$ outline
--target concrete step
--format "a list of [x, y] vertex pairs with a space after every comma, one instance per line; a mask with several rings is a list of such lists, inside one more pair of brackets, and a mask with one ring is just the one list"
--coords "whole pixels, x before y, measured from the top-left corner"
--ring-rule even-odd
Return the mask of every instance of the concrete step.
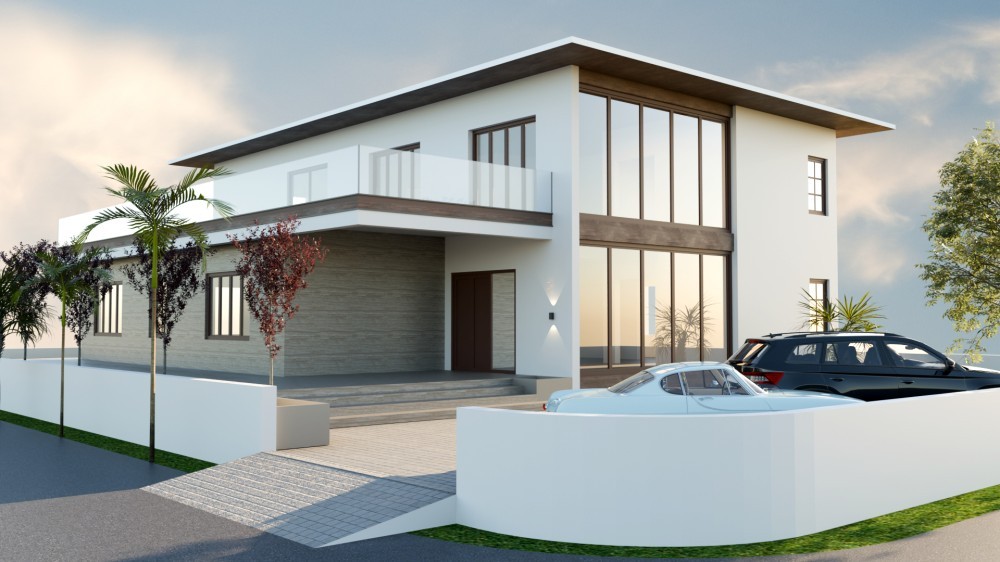
[[388, 404], [366, 406], [331, 408], [330, 425], [331, 429], [336, 428], [436, 420], [455, 418], [457, 408], [463, 406], [479, 406], [521, 410], [540, 411], [545, 399], [534, 395], [519, 395], [515, 396], [470, 399]]
[[499, 386], [417, 391], [387, 393], [383, 394], [367, 394], [333, 397], [314, 397], [313, 400], [329, 403], [332, 408], [369, 405], [434, 401], [496, 397], [505, 396], [523, 395], [523, 390], [518, 386], [511, 384], [504, 386]]
[[289, 389], [278, 390], [278, 395], [282, 397], [310, 400], [351, 396], [375, 395], [396, 393], [415, 392], [425, 392], [439, 390], [448, 390], [502, 387], [514, 385], [512, 376], [498, 376], [481, 379], [437, 381], [406, 383], [362, 385], [354, 386]]

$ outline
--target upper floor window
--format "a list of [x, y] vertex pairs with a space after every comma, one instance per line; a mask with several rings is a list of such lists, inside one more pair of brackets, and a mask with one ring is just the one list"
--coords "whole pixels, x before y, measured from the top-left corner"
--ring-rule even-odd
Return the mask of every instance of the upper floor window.
[[826, 160], [821, 158], [813, 157], [809, 157], [807, 167], [808, 210], [812, 214], [827, 215], [826, 194], [827, 190], [826, 177]]
[[289, 204], [294, 205], [327, 198], [327, 165], [321, 165], [290, 172], [288, 178]]
[[687, 115], [639, 101], [632, 102], [603, 95], [580, 92], [580, 211], [584, 213], [726, 228], [726, 200], [725, 123], [699, 116]]
[[535, 168], [535, 117], [531, 117], [487, 127], [473, 131], [473, 161], [523, 168]]
[[417, 196], [419, 190], [420, 158], [416, 155], [420, 154], [420, 143], [415, 143], [388, 150], [380, 151], [373, 154], [371, 158], [372, 170], [372, 194], [394, 197], [413, 198]]
[[245, 338], [245, 327], [243, 277], [235, 273], [209, 274], [207, 281], [207, 323], [206, 338]]
[[[829, 306], [830, 301], [829, 296], [828, 281], [824, 279], [810, 279], [807, 291], [811, 302], [813, 312], [823, 310]], [[815, 313], [810, 322], [809, 327], [810, 331], [823, 331], [831, 329], [831, 325]]]
[[95, 327], [95, 334], [100, 335], [122, 335], [122, 283], [118, 282], [111, 284], [107, 291], [102, 294], [97, 309]]

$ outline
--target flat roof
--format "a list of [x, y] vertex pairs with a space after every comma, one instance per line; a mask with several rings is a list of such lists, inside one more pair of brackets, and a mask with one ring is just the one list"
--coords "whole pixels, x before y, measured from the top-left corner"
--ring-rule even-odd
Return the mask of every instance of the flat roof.
[[895, 129], [892, 124], [815, 103], [574, 37], [558, 41], [347, 106], [281, 126], [247, 137], [181, 157], [170, 163], [182, 166], [209, 167], [222, 162], [463, 95], [571, 65], [584, 69], [734, 106], [740, 106], [832, 129], [840, 138]]

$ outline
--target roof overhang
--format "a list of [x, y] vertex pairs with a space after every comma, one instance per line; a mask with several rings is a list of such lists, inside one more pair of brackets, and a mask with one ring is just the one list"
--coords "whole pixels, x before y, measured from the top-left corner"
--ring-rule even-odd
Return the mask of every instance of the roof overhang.
[[565, 39], [315, 116], [180, 158], [171, 164], [195, 167], [209, 167], [219, 163], [366, 122], [571, 65], [584, 69], [734, 106], [740, 106], [832, 129], [840, 138], [895, 129], [891, 124], [767, 90], [577, 38]]

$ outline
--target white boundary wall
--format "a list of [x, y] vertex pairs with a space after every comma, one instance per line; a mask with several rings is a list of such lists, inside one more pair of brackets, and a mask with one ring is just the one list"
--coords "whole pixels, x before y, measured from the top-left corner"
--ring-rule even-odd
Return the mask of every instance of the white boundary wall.
[[[157, 374], [156, 417], [156, 446], [160, 449], [216, 463], [226, 462], [258, 452], [274, 450], [276, 437], [276, 388], [269, 386]], [[148, 445], [149, 426], [149, 373], [84, 367], [66, 363], [65, 425], [143, 445]], [[59, 360], [33, 360], [25, 361], [4, 359], [0, 363], [0, 409], [55, 423], [59, 422]]]
[[739, 544], [803, 536], [1000, 483], [1000, 443], [989, 437], [991, 428], [1000, 427], [1000, 389], [777, 413], [694, 416], [617, 416], [543, 413], [481, 408], [459, 408], [457, 430], [457, 522], [471, 527], [523, 537], [590, 544], [649, 546], [689, 546]]

